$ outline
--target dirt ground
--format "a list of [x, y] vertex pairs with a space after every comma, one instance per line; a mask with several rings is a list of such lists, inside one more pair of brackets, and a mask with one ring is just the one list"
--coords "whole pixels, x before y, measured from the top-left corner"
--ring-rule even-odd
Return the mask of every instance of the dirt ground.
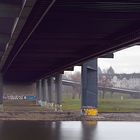
[[52, 110], [47, 109], [46, 107], [44, 108], [41, 107], [37, 105], [33, 104], [14, 105], [12, 104], [5, 104], [3, 108], [3, 111], [0, 111], [0, 120], [38, 120], [55, 121], [79, 121], [90, 120], [107, 121], [140, 121], [140, 113], [99, 113], [98, 116], [93, 117], [89, 116], [82, 116], [80, 112], [81, 111], [71, 111], [55, 112], [54, 109]]
[[140, 113], [103, 113], [97, 114], [99, 115], [94, 117], [88, 116], [82, 116], [81, 117], [80, 112], [54, 112], [40, 111], [42, 112], [34, 111], [20, 111], [16, 112], [10, 111], [5, 112], [0, 112], [0, 120], [38, 120], [55, 121], [79, 121], [90, 120], [107, 121], [140, 121]]

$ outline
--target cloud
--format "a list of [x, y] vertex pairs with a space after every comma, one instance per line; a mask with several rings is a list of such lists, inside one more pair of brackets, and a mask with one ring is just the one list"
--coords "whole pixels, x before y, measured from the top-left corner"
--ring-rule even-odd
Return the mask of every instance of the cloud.
[[131, 47], [127, 49], [122, 50], [115, 53], [114, 52], [114, 57], [113, 59], [109, 58], [99, 58], [98, 60], [98, 64], [100, 68], [101, 66], [101, 69], [106, 69], [110, 67], [111, 65], [114, 68], [115, 72], [120, 73], [129, 73], [140, 72], [140, 46], [135, 46]]

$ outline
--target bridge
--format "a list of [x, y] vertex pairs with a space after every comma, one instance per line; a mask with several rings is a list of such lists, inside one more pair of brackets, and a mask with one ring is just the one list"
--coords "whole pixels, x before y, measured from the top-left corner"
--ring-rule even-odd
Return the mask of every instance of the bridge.
[[112, 93], [116, 92], [117, 93], [122, 93], [120, 94], [124, 93], [122, 94], [128, 94], [135, 98], [139, 98], [140, 96], [140, 91], [129, 89], [125, 89], [112, 87], [108, 87], [98, 86], [98, 90], [107, 91], [111, 92]]
[[[128, 94], [132, 96], [133, 97], [140, 97], [140, 91], [136, 90], [128, 89], [121, 88], [111, 87], [98, 86], [98, 90], [105, 91], [107, 91], [113, 93], [115, 92], [119, 94], [119, 93], [124, 94]], [[81, 87], [81, 83], [80, 82], [76, 82], [71, 80], [62, 80], [62, 84], [68, 86], [77, 87]]]
[[97, 57], [108, 52], [115, 51], [129, 46], [135, 44], [139, 44], [139, 33], [140, 13], [140, 3], [129, 0], [127, 2], [117, 1], [110, 2], [97, 0], [93, 2], [89, 0], [61, 0], [57, 1], [53, 0], [46, 1], [42, 0], [34, 0], [36, 1], [28, 0], [24, 1], [12, 0], [6, 0], [6, 2], [2, 0], [0, 4], [1, 8], [1, 27], [0, 31], [1, 35], [1, 61], [0, 65], [1, 69], [5, 81], [14, 81], [23, 82], [35, 81], [45, 77], [49, 77], [57, 73], [61, 73], [65, 69], [87, 60], [93, 58]]
[[[4, 84], [13, 83], [23, 84], [36, 82], [38, 91], [45, 92], [45, 88], [39, 88], [44, 87], [45, 83], [44, 79], [48, 79], [48, 83], [49, 91], [51, 91], [50, 82], [51, 84], [51, 77], [55, 77], [57, 82], [56, 83], [57, 95], [61, 92], [60, 84], [61, 74], [65, 69], [70, 69], [75, 65], [82, 64], [92, 58], [96, 58], [110, 52], [113, 52], [139, 43], [140, 39], [140, 2], [131, 0], [123, 1], [119, 0], [111, 1], [103, 0], [105, 1], [97, 0], [93, 1], [89, 0], [38, 0], [5, 0], [7, 1], [2, 0], [0, 3], [0, 54], [1, 57], [0, 62], [1, 81], [0, 79], [0, 90], [1, 94], [0, 101], [2, 105], [2, 80]], [[96, 79], [96, 76], [93, 74], [96, 70], [95, 66], [85, 64], [85, 69], [83, 70], [87, 75], [83, 81], [83, 92], [90, 91], [86, 89], [90, 87], [92, 92], [96, 90], [96, 84], [94, 85], [94, 89], [92, 89], [91, 84], [87, 85], [87, 79], [91, 79], [91, 83], [96, 81], [92, 81], [91, 77]], [[83, 99], [87, 98], [91, 99], [91, 91], [88, 96], [83, 94]], [[93, 102], [86, 99], [84, 103]], [[41, 84], [38, 82], [42, 80]], [[92, 97], [95, 97], [95, 93]]]
[[62, 82], [63, 85], [70, 86], [81, 86], [81, 83], [79, 82], [74, 81], [70, 80], [67, 80], [63, 79]]

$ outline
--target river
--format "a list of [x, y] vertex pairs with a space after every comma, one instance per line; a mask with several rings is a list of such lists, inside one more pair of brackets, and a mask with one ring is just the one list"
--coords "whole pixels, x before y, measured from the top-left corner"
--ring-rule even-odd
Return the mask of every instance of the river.
[[0, 139], [3, 140], [140, 140], [140, 122], [121, 122], [115, 121], [117, 122], [109, 121], [101, 121], [97, 122], [91, 121], [86, 122], [74, 121], [51, 122], [41, 121], [0, 121]]

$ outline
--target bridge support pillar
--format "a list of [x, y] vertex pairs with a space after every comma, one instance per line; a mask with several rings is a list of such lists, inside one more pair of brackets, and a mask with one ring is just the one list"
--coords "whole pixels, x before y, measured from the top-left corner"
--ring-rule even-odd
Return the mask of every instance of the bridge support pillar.
[[36, 82], [36, 96], [37, 104], [41, 105], [42, 103], [42, 84], [41, 80], [40, 80]]
[[39, 81], [36, 81], [36, 104], [38, 104], [39, 98]]
[[61, 105], [62, 101], [62, 74], [57, 74], [55, 77], [55, 111], [62, 111], [62, 103]]
[[82, 106], [81, 110], [83, 115], [96, 116], [97, 114], [97, 59], [96, 59], [89, 61], [83, 64], [82, 69]]
[[47, 105], [47, 83], [46, 79], [42, 79], [41, 82], [41, 84], [42, 88], [41, 86], [42, 90], [42, 99], [41, 106], [43, 106], [43, 107]]
[[3, 111], [3, 76], [1, 72], [0, 75], [0, 111]]
[[48, 90], [48, 107], [52, 109], [53, 107], [53, 95], [52, 97], [53, 91], [53, 84], [54, 82], [53, 77], [49, 77], [47, 80]]

